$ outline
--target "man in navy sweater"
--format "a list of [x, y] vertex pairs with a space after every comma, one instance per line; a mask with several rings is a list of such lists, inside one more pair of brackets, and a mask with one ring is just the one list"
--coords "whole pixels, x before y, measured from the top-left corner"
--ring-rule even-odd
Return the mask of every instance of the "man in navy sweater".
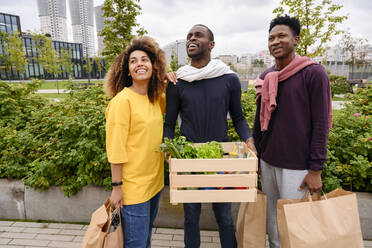
[[[272, 19], [269, 30], [268, 46], [271, 54], [275, 59], [275, 65], [263, 72], [255, 85], [262, 94], [258, 94], [256, 116], [253, 131], [253, 135], [260, 160], [262, 190], [267, 196], [267, 230], [269, 237], [270, 248], [277, 248], [281, 247], [277, 229], [276, 212], [277, 200], [281, 198], [302, 198], [306, 192], [306, 188], [311, 192], [316, 192], [322, 189], [321, 172], [326, 159], [328, 134], [331, 123], [331, 112], [330, 87], [328, 77], [324, 68], [305, 57], [295, 55], [295, 48], [299, 41], [300, 25], [298, 19], [287, 16], [283, 16]], [[273, 98], [264, 97], [266, 91]], [[276, 80], [276, 84], [269, 85], [274, 79]], [[266, 111], [267, 107], [272, 109]], [[263, 82], [262, 86], [258, 82]]]
[[[178, 81], [176, 85], [170, 84], [167, 89], [167, 107], [164, 128], [164, 137], [174, 138], [174, 130], [178, 115], [180, 114], [182, 122], [180, 128], [182, 135], [186, 137], [188, 141], [195, 142], [206, 142], [215, 141], [224, 142], [229, 141], [228, 135], [227, 114], [229, 113], [235, 128], [241, 139], [247, 143], [248, 147], [255, 151], [254, 143], [248, 126], [242, 113], [241, 102], [241, 87], [240, 82], [235, 73], [231, 71], [229, 67], [219, 60], [211, 60], [211, 51], [215, 45], [213, 34], [209, 28], [201, 24], [197, 24], [191, 28], [187, 35], [186, 47], [188, 56], [191, 58], [191, 64], [180, 68], [177, 72]], [[219, 228], [220, 241], [222, 248], [232, 248], [236, 247], [235, 229], [233, 220], [231, 214], [231, 203], [212, 203], [213, 209]], [[201, 210], [201, 203], [184, 203], [184, 239], [186, 248], [195, 248], [200, 246], [200, 234], [199, 221]]]

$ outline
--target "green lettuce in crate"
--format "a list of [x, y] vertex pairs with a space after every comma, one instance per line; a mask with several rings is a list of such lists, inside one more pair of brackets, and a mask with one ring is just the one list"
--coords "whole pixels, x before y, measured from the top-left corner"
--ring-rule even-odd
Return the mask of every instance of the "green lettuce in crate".
[[164, 138], [164, 142], [160, 146], [161, 152], [170, 152], [171, 157], [181, 159], [193, 159], [195, 158], [202, 159], [223, 158], [223, 149], [220, 143], [215, 141], [203, 144], [195, 148], [193, 143], [186, 141], [186, 138], [184, 136], [180, 136], [174, 139]]
[[[222, 146], [219, 142], [213, 141], [208, 143], [203, 144], [198, 147], [197, 148], [197, 158], [202, 159], [218, 159], [223, 157], [223, 150]], [[204, 174], [215, 174], [218, 172], [204, 172]]]
[[[194, 147], [194, 144], [190, 142], [187, 142], [185, 136], [180, 136], [174, 139], [164, 138], [164, 143], [160, 144], [161, 152], [170, 152], [171, 157], [181, 159], [219, 159], [223, 157], [224, 152], [222, 146], [219, 142], [214, 141], [206, 143], [196, 147]], [[194, 174], [215, 174], [218, 172], [206, 172], [202, 173], [196, 172], [191, 173]], [[194, 190], [199, 188], [182, 188], [185, 190]], [[203, 189], [217, 189], [215, 188], [200, 188]], [[189, 172], [185, 172], [184, 174], [189, 174]]]
[[223, 150], [222, 146], [219, 142], [214, 141], [207, 143], [203, 144], [196, 148], [197, 152], [197, 158], [204, 159], [210, 158], [211, 159], [215, 159], [222, 158], [224, 153]]
[[162, 152], [169, 152], [171, 156], [171, 157], [179, 159], [189, 159], [196, 158], [196, 150], [193, 146], [193, 143], [187, 142], [185, 137], [184, 136], [180, 136], [174, 139], [164, 138], [164, 143], [160, 144], [161, 153]]

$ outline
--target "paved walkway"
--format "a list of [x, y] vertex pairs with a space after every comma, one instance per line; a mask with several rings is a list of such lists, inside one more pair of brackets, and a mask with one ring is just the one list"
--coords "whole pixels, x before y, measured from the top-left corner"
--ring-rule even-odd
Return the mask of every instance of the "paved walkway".
[[[87, 227], [86, 225], [69, 224], [49, 223], [1, 221], [0, 221], [0, 248], [31, 248], [42, 247], [65, 248], [80, 248], [82, 239]], [[184, 247], [183, 236], [183, 229], [154, 228], [152, 238], [152, 248], [179, 247]], [[201, 248], [220, 248], [218, 231], [201, 231]]]
[[[35, 92], [37, 93], [58, 93], [58, 90], [56, 89], [41, 89], [37, 91]], [[71, 90], [64, 89], [59, 89], [59, 93], [67, 93]]]
[[[40, 247], [67, 248], [80, 248], [82, 239], [87, 227], [86, 225], [71, 224], [53, 223], [20, 222], [9, 221], [0, 221], [0, 248], [36, 248]], [[159, 228], [154, 228], [152, 238], [152, 248], [163, 248], [184, 247], [183, 236], [183, 229]], [[201, 231], [201, 248], [220, 248], [219, 236], [217, 231]], [[364, 241], [365, 248], [372, 248], [372, 241]]]
[[345, 102], [343, 101], [332, 101], [332, 108], [335, 109], [339, 110], [340, 109], [344, 108], [344, 106]]

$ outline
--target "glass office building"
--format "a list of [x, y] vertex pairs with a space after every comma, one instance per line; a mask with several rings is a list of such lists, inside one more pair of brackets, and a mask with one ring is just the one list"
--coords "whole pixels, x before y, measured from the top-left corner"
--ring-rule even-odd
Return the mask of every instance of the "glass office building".
[[[20, 20], [19, 16], [12, 15], [10, 14], [0, 13], [0, 31], [3, 33], [11, 34], [13, 32], [18, 31], [20, 34], [21, 32]], [[0, 79], [10, 79], [14, 78], [13, 74], [18, 74], [12, 69], [14, 68], [8, 68], [4, 65], [2, 61], [0, 59]], [[2, 54], [5, 52], [5, 48], [3, 47], [3, 43], [0, 43], [0, 54]]]
[[[45, 73], [43, 69], [37, 62], [34, 58], [37, 57], [35, 45], [35, 41], [31, 38], [33, 36], [23, 35], [23, 40], [27, 58], [30, 60], [26, 68], [25, 78], [34, 78], [53, 79], [56, 77], [52, 74]], [[71, 49], [72, 53], [71, 55], [72, 59], [72, 63], [74, 64], [72, 74], [73, 78], [83, 78], [83, 71], [82, 48], [82, 44], [78, 43], [73, 43], [58, 41], [52, 41], [53, 48], [59, 53], [63, 50], [67, 50]], [[64, 79], [68, 78], [67, 72], [64, 72], [59, 75], [59, 79]]]
[[3, 32], [10, 34], [11, 33], [15, 31], [17, 31], [21, 32], [20, 27], [20, 21], [19, 16], [17, 16], [9, 14], [0, 13], [0, 31]]
[[[52, 79], [56, 78], [54, 75], [45, 73], [43, 69], [37, 62], [37, 56], [36, 52], [35, 43], [31, 35], [26, 34], [22, 34], [22, 38], [24, 45], [24, 50], [29, 61], [28, 65], [26, 67], [26, 71], [23, 79], [37, 78], [44, 79]], [[81, 43], [73, 43], [53, 40], [53, 47], [59, 54], [62, 49], [71, 49], [72, 53], [72, 63], [74, 64], [72, 74], [71, 76], [78, 79], [81, 78], [88, 78], [83, 68], [83, 51]], [[20, 20], [19, 16], [4, 13], [0, 13], [0, 31], [10, 34], [15, 31], [22, 33], [21, 29]], [[8, 68], [0, 62], [0, 80], [7, 80], [11, 79], [13, 80], [21, 78], [18, 72], [12, 68]], [[67, 72], [63, 72], [57, 78], [64, 79], [68, 78]], [[0, 53], [5, 52], [0, 43]], [[91, 72], [91, 76], [96, 75], [96, 71], [95, 70]], [[97, 67], [93, 66], [93, 70]]]

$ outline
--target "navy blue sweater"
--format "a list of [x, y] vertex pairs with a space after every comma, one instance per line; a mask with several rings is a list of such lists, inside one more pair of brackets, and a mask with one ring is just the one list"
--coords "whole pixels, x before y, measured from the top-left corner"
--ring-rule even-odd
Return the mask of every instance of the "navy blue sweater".
[[167, 89], [166, 98], [167, 106], [164, 127], [164, 137], [174, 138], [174, 130], [178, 114], [181, 114], [182, 123], [180, 129], [182, 135], [192, 142], [204, 142], [215, 141], [224, 142], [229, 141], [228, 134], [227, 113], [229, 112], [235, 128], [242, 141], [246, 141], [251, 135], [248, 125], [242, 113], [241, 102], [241, 84], [236, 74], [225, 74], [225, 75], [215, 78], [191, 82], [187, 82], [179, 79], [176, 85], [169, 84]]

